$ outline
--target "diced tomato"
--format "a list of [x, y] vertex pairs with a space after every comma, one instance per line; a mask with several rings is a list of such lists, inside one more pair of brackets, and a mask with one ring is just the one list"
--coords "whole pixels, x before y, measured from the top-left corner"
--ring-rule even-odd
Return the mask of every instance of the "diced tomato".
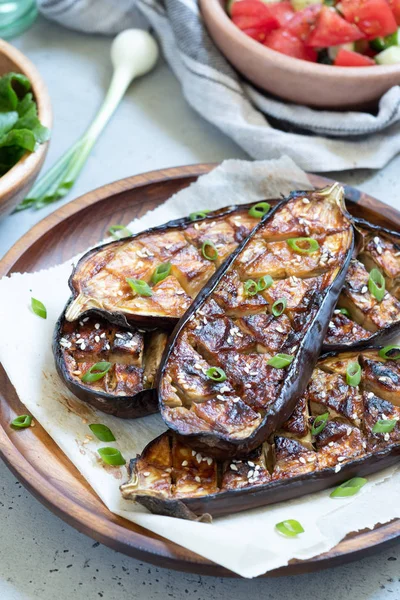
[[244, 29], [241, 31], [253, 39], [257, 41], [262, 43], [265, 41], [266, 37], [268, 34], [268, 32], [262, 29], [256, 28], [247, 28], [249, 29]]
[[360, 30], [366, 35], [367, 39], [373, 39], [377, 37], [383, 37], [395, 32], [397, 28], [396, 20], [387, 0], [341, 0], [339, 8], [346, 20], [350, 23], [355, 23]]
[[396, 21], [399, 26], [400, 24], [400, 0], [389, 0], [389, 4], [394, 15]]
[[264, 45], [272, 49], [289, 56], [313, 62], [316, 62], [317, 58], [317, 54], [312, 48], [307, 48], [303, 42], [291, 34], [284, 28], [280, 28], [273, 31], [268, 34], [264, 43]]
[[279, 23], [279, 27], [284, 27], [293, 17], [296, 14], [291, 5], [290, 1], [283, 1], [281, 2], [277, 2], [269, 4], [268, 8], [272, 15], [276, 18]]
[[272, 15], [268, 7], [263, 3], [258, 0], [242, 0], [233, 4], [231, 12], [232, 21], [242, 30], [254, 29], [253, 28], [266, 32], [270, 31], [275, 28], [279, 27], [279, 23], [275, 16]]
[[334, 63], [335, 66], [352, 67], [375, 66], [375, 61], [370, 58], [359, 53], [341, 48], [335, 58]]
[[309, 6], [302, 10], [297, 12], [290, 20], [285, 27], [291, 34], [303, 41], [306, 41], [314, 28], [321, 8], [321, 4], [315, 4]]
[[364, 38], [364, 34], [353, 24], [348, 22], [339, 15], [334, 8], [322, 7], [318, 17], [316, 25], [307, 41], [307, 45], [314, 47], [327, 47], [339, 45], [355, 41]]

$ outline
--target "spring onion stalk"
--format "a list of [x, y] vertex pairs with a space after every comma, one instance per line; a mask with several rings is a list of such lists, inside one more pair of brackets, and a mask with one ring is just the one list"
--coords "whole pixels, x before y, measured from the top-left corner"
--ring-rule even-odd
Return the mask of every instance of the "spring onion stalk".
[[20, 211], [30, 208], [39, 209], [64, 197], [72, 188], [85, 164], [92, 149], [100, 135], [116, 109], [133, 79], [150, 71], [155, 65], [158, 55], [158, 49], [156, 43], [149, 33], [144, 31], [131, 29], [123, 32], [116, 37], [111, 48], [111, 56], [114, 70], [110, 85], [103, 103], [93, 121], [81, 138], [77, 140], [73, 146], [65, 152], [47, 173], [35, 183], [29, 194], [15, 210]]
[[220, 383], [226, 381], [226, 375], [223, 369], [218, 367], [210, 367], [206, 372], [206, 376], [210, 379], [216, 382]]
[[378, 354], [380, 358], [382, 358], [386, 360], [399, 360], [400, 358], [400, 346], [396, 345], [389, 345], [379, 350]]
[[356, 387], [360, 384], [362, 372], [360, 364], [358, 362], [354, 362], [348, 364], [346, 371], [346, 381], [349, 386]]
[[376, 422], [372, 430], [373, 433], [391, 433], [394, 429], [396, 427], [397, 421], [396, 419], [381, 419]]
[[85, 383], [92, 383], [97, 381], [104, 377], [111, 367], [111, 363], [105, 361], [101, 361], [91, 366], [81, 377], [81, 381]]
[[152, 283], [156, 284], [163, 280], [170, 275], [171, 269], [171, 264], [172, 263], [168, 262], [167, 263], [163, 263], [157, 266], [153, 273], [151, 277]]
[[210, 211], [208, 210], [202, 210], [204, 211], [199, 211], [190, 213], [189, 218], [191, 221], [195, 221], [204, 219]]
[[102, 424], [90, 424], [89, 427], [94, 435], [101, 441], [104, 442], [109, 442], [116, 441], [116, 439], [113, 433], [112, 432], [106, 425]]
[[257, 218], [261, 218], [266, 215], [269, 211], [271, 207], [269, 203], [265, 202], [259, 202], [251, 207], [248, 212], [249, 216]]
[[149, 297], [152, 296], [152, 291], [150, 287], [147, 283], [146, 281], [137, 279], [127, 278], [126, 277], [126, 281], [134, 292], [141, 296]]
[[117, 240], [119, 240], [125, 237], [129, 237], [132, 236], [132, 232], [126, 227], [123, 225], [114, 225], [110, 227], [108, 231], [113, 238]]
[[322, 432], [325, 428], [328, 422], [329, 418], [329, 412], [326, 412], [326, 413], [319, 415], [316, 417], [312, 426], [311, 431], [312, 435], [317, 435]]
[[16, 429], [22, 429], [30, 427], [32, 423], [32, 417], [29, 415], [21, 415], [17, 417], [11, 422], [11, 426]]
[[123, 457], [120, 451], [112, 447], [105, 447], [97, 450], [102, 459], [104, 463], [114, 466], [122, 466], [126, 464], [126, 460]]
[[295, 356], [285, 354], [283, 353], [279, 353], [274, 356], [268, 360], [267, 365], [271, 366], [275, 368], [284, 368], [290, 364], [293, 360]]
[[47, 310], [43, 303], [35, 298], [31, 298], [31, 307], [33, 312], [38, 316], [44, 319], [48, 318], [47, 317]]
[[355, 477], [343, 483], [333, 490], [330, 495], [331, 498], [344, 497], [349, 497], [354, 495], [367, 483], [367, 479], [360, 477]]
[[298, 520], [290, 519], [277, 523], [275, 526], [276, 530], [283, 535], [287, 537], [295, 537], [299, 534], [304, 532], [304, 529]]

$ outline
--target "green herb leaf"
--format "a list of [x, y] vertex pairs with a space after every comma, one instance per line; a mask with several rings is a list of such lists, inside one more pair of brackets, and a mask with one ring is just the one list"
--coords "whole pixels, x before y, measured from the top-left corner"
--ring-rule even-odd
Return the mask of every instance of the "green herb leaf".
[[189, 219], [192, 221], [197, 221], [205, 218], [210, 211], [208, 210], [204, 210], [202, 211], [193, 212], [189, 215]]
[[206, 372], [207, 377], [212, 380], [216, 382], [224, 382], [226, 379], [226, 375], [223, 369], [218, 367], [210, 367]]
[[347, 497], [355, 495], [367, 482], [367, 479], [360, 477], [355, 477], [343, 483], [332, 491], [330, 495], [331, 498], [343, 497]]
[[48, 318], [47, 317], [47, 310], [43, 303], [40, 301], [32, 297], [31, 300], [31, 307], [33, 312], [38, 316], [44, 319]]
[[268, 360], [267, 365], [269, 365], [275, 368], [284, 368], [290, 364], [293, 360], [294, 356], [282, 353], [278, 353], [270, 359]]
[[105, 447], [98, 449], [98, 452], [104, 462], [109, 465], [118, 466], [126, 465], [126, 461], [123, 457], [120, 451], [112, 447]]
[[104, 377], [111, 367], [111, 363], [104, 361], [95, 364], [90, 367], [81, 377], [81, 381], [85, 383], [92, 383], [97, 381]]
[[257, 218], [261, 218], [266, 215], [269, 211], [271, 207], [269, 203], [265, 202], [259, 202], [254, 205], [250, 208], [248, 212], [249, 216]]
[[248, 279], [244, 284], [244, 291], [247, 296], [253, 296], [257, 294], [259, 290], [257, 282], [251, 279]]
[[287, 240], [287, 243], [292, 250], [297, 253], [302, 254], [310, 254], [317, 251], [320, 247], [318, 241], [313, 238], [305, 237], [299, 237], [297, 238], [292, 238]]
[[312, 435], [317, 435], [321, 432], [323, 431], [327, 424], [329, 419], [329, 412], [325, 413], [317, 416], [314, 421], [311, 430]]
[[381, 419], [376, 422], [372, 430], [373, 433], [391, 433], [394, 429], [396, 427], [397, 421], [396, 419]]
[[271, 309], [272, 314], [276, 317], [280, 316], [285, 310], [287, 306], [287, 302], [286, 298], [283, 297], [274, 302]]
[[140, 280], [136, 279], [126, 278], [126, 282], [130, 285], [131, 289], [139, 295], [142, 296], [148, 297], [152, 296], [152, 291], [148, 284], [144, 280]]
[[32, 422], [32, 417], [29, 415], [22, 415], [17, 417], [11, 422], [11, 426], [14, 428], [19, 429], [29, 428]]
[[275, 526], [278, 532], [287, 537], [295, 537], [299, 534], [303, 533], [304, 529], [301, 524], [296, 520], [290, 519], [277, 523]]
[[132, 232], [127, 228], [123, 225], [113, 225], [108, 230], [110, 234], [114, 239], [118, 240], [123, 238], [132, 236]]
[[375, 297], [378, 302], [381, 302], [385, 295], [385, 280], [381, 272], [377, 268], [373, 268], [370, 273], [368, 283], [368, 288], [371, 294]]
[[400, 358], [400, 346], [398, 345], [389, 345], [379, 350], [378, 355], [382, 358], [386, 360], [399, 360]]
[[205, 240], [203, 244], [202, 245], [202, 249], [201, 249], [203, 257], [207, 259], [208, 260], [213, 261], [217, 260], [218, 256], [218, 251], [215, 246], [213, 242], [209, 240]]
[[170, 275], [171, 271], [171, 264], [172, 263], [168, 262], [167, 263], [163, 263], [157, 266], [152, 275], [151, 279], [154, 284], [156, 284], [163, 280]]
[[346, 381], [349, 386], [356, 387], [360, 384], [362, 373], [361, 367], [358, 362], [354, 362], [348, 364], [346, 371]]
[[90, 424], [89, 427], [95, 436], [101, 441], [105, 442], [109, 442], [116, 441], [116, 440], [112, 432], [106, 425], [102, 424]]

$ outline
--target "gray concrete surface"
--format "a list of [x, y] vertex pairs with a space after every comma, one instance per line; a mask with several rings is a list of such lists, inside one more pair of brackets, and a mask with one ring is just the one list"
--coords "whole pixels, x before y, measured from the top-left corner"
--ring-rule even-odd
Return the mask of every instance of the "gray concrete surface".
[[[0, 463], [0, 600], [99, 600], [166, 600], [170, 598], [177, 600], [244, 600], [250, 598], [267, 600], [303, 598], [307, 600], [400, 600], [400, 546], [382, 550], [370, 558], [317, 574], [275, 579], [247, 581], [203, 577], [175, 572], [141, 563], [100, 545], [66, 525], [37, 502], [18, 482], [4, 465]], [[182, 98], [178, 84], [161, 60], [158, 69], [134, 85], [96, 147], [69, 200], [98, 186], [126, 176], [162, 167], [246, 157], [236, 145], [198, 117]], [[40, 20], [31, 30], [14, 43], [37, 64], [47, 82], [53, 101], [55, 116], [53, 139], [47, 161], [47, 167], [78, 137], [96, 111], [108, 82], [110, 71], [108, 55], [110, 40], [99, 37], [88, 37], [64, 30]], [[332, 174], [398, 207], [400, 156], [380, 172], [363, 171]], [[0, 223], [0, 257], [31, 226], [56, 208], [52, 206], [39, 212], [26, 212], [11, 216]]]

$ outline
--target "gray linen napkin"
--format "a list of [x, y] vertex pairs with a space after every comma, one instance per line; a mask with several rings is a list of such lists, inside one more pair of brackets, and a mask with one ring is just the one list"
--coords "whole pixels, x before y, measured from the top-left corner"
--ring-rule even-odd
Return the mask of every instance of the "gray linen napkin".
[[[241, 79], [214, 45], [205, 28], [196, 0], [38, 0], [40, 10], [47, 17], [67, 27], [90, 33], [112, 34], [142, 24], [141, 17], [145, 16], [157, 34], [167, 61], [181, 84], [186, 99], [195, 110], [229, 136], [251, 156], [257, 159], [271, 159], [286, 154], [304, 169], [317, 172], [362, 168], [381, 168], [400, 151], [400, 86], [393, 87], [382, 97], [377, 115], [367, 113], [322, 111], [283, 102], [263, 94]], [[282, 129], [278, 129], [268, 121], [267, 116], [279, 121]]]

